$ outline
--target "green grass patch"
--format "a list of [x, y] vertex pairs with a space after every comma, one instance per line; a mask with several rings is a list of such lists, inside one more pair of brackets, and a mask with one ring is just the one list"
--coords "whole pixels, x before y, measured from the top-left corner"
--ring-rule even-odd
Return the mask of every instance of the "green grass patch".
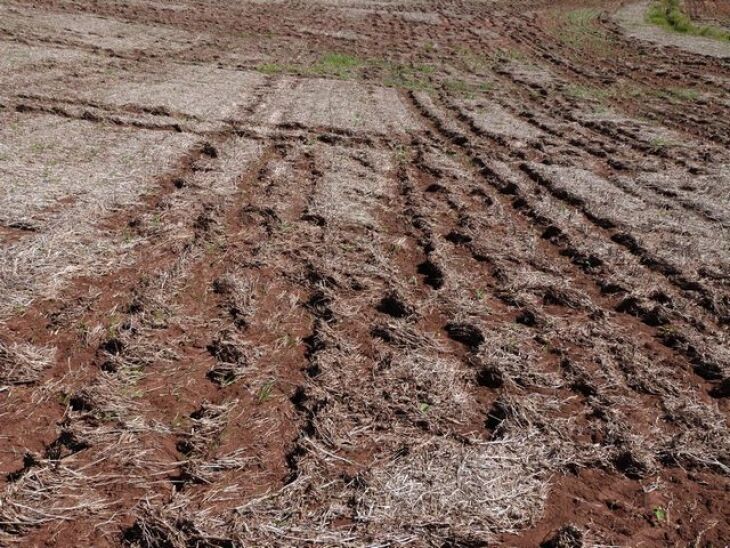
[[697, 24], [686, 14], [682, 10], [679, 0], [656, 0], [650, 7], [645, 18], [648, 22], [674, 32], [696, 36], [701, 36], [723, 41], [730, 42], [730, 31], [715, 27]]
[[287, 65], [283, 65], [276, 63], [265, 63], [257, 65], [256, 70], [264, 74], [271, 75], [280, 74], [285, 73], [292, 72], [291, 67]]
[[259, 390], [257, 395], [257, 399], [259, 404], [263, 403], [269, 400], [272, 396], [276, 383], [275, 379], [270, 379], [263, 384]]
[[467, 47], [455, 47], [452, 51], [462, 68], [472, 73], [485, 73], [491, 71], [495, 60], [488, 54], [482, 51], [475, 51]]
[[650, 95], [651, 90], [648, 88], [631, 84], [621, 83], [605, 87], [599, 87], [583, 85], [570, 85], [565, 87], [565, 94], [575, 99], [595, 101], [601, 103], [607, 103], [614, 100], [636, 99], [642, 97], [646, 97]]
[[568, 85], [565, 89], [566, 96], [585, 101], [594, 101], [600, 103], [608, 103], [614, 100], [643, 99], [657, 98], [675, 104], [695, 102], [700, 99], [701, 95], [700, 91], [690, 88], [671, 87], [664, 89], [658, 89], [626, 83], [619, 83], [604, 88], [582, 85]]
[[675, 144], [665, 138], [661, 137], [654, 137], [649, 143], [650, 147], [654, 153], [658, 153], [674, 145]]
[[309, 68], [309, 72], [323, 76], [335, 77], [341, 79], [348, 79], [355, 75], [355, 71], [365, 65], [365, 62], [353, 56], [340, 53], [328, 53], [321, 57], [318, 62]]
[[586, 100], [595, 100], [600, 101], [604, 100], [609, 96], [609, 92], [605, 89], [590, 86], [580, 85], [571, 85], [566, 86], [565, 91], [568, 96], [575, 99]]
[[314, 76], [344, 80], [362, 78], [367, 74], [368, 78], [385, 86], [417, 90], [428, 90], [432, 88], [431, 81], [431, 75], [436, 71], [434, 66], [426, 64], [405, 64], [382, 59], [362, 59], [348, 54], [332, 52], [324, 54], [313, 63], [308, 65], [302, 64], [262, 63], [255, 68], [260, 72], [268, 75], [289, 74], [304, 76]]
[[373, 66], [381, 71], [381, 75], [382, 81], [385, 86], [421, 91], [430, 90], [432, 87], [430, 79], [430, 75], [434, 73], [435, 69], [431, 65], [418, 64], [412, 65], [408, 64], [396, 63], [389, 61], [374, 61]]
[[659, 92], [659, 96], [665, 98], [671, 102], [677, 103], [690, 102], [696, 102], [700, 97], [700, 92], [691, 88], [675, 88], [668, 88]]
[[443, 88], [451, 95], [460, 96], [468, 99], [472, 99], [479, 95], [484, 95], [490, 93], [493, 89], [493, 84], [488, 82], [477, 84], [458, 79], [449, 79], [444, 81]]
[[449, 79], [444, 82], [444, 86], [447, 91], [451, 94], [464, 96], [465, 97], [469, 97], [473, 96], [473, 86], [465, 81], [460, 79]]
[[582, 8], [565, 12], [562, 16], [557, 34], [561, 41], [572, 48], [581, 51], [589, 51], [593, 53], [608, 53], [612, 50], [613, 40], [597, 23], [600, 11], [588, 8]]
[[658, 523], [663, 523], [667, 521], [667, 510], [660, 506], [658, 506], [653, 509], [653, 513], [655, 518]]
[[525, 62], [528, 60], [522, 51], [512, 48], [499, 48], [490, 53], [490, 57], [493, 65], [512, 62]]
[[287, 74], [311, 75], [341, 79], [349, 79], [356, 75], [356, 71], [367, 64], [356, 57], [350, 55], [339, 53], [327, 53], [319, 58], [317, 61], [310, 65], [275, 63], [262, 63], [255, 68], [260, 72], [268, 75]]

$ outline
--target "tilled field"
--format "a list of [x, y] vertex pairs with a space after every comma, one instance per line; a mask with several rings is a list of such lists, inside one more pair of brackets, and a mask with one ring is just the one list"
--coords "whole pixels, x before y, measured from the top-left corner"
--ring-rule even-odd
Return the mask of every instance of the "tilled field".
[[[353, 0], [214, 2], [210, 0], [1, 1], [0, 8], [0, 545], [181, 547], [206, 546], [725, 546], [730, 540], [730, 343], [730, 43], [668, 32], [645, 21], [648, 2]], [[712, 2], [695, 1], [687, 7], [693, 15], [726, 22], [722, 11], [709, 18]]]

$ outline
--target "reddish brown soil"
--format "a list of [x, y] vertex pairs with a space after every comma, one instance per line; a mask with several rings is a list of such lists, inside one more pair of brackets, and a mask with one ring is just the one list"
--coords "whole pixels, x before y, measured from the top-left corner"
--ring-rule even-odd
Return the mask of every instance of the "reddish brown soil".
[[[69, 70], [54, 95], [0, 88], [0, 104], [28, 117], [42, 114], [161, 133], [190, 132], [196, 140], [133, 206], [97, 218], [100, 237], [140, 239], [110, 273], [87, 272], [0, 322], [0, 350], [15, 343], [56, 349], [52, 360], [32, 382], [9, 383], [1, 393], [0, 542], [37, 546], [226, 546], [253, 545], [580, 546], [724, 546], [730, 538], [730, 434], [728, 430], [730, 293], [726, 203], [671, 186], [678, 174], [692, 183], [730, 164], [730, 60], [665, 49], [627, 36], [610, 15], [622, 2], [543, 2], [249, 3], [182, 0], [178, 2], [15, 1], [6, 5], [23, 13], [86, 15], [184, 33], [189, 45], [169, 54], [162, 41], [143, 50], [91, 46], [72, 33], [43, 37], [25, 29], [0, 28], [1, 42], [90, 52], [111, 64], [88, 71], [103, 84], [115, 74], [162, 70], [169, 64], [267, 73], [233, 117], [209, 120], [149, 103], [116, 106], [73, 96], [86, 75]], [[544, 501], [522, 511], [517, 503], [536, 494], [504, 495], [507, 522], [452, 500], [433, 502], [437, 518], [399, 499], [387, 507], [381, 477], [427, 447], [481, 449], [519, 441], [544, 490]], [[717, 256], [665, 258], [665, 251], [620, 202], [607, 214], [534, 166], [584, 169], [650, 207], [686, 214], [686, 239], [718, 236]], [[356, 82], [371, 99], [384, 86], [393, 104], [367, 104], [359, 121], [336, 94], [314, 114], [328, 121], [307, 126], [294, 119], [304, 99], [279, 107], [275, 86], [289, 78], [313, 82], [322, 77]], [[412, 121], [403, 131], [367, 130], [385, 111]], [[690, 2], [692, 13], [725, 20], [723, 2]], [[333, 51], [358, 58], [344, 73], [320, 63]], [[0, 247], [23, 241], [29, 231], [0, 224]], [[569, 13], [582, 8], [601, 10], [584, 29], [574, 30]], [[678, 137], [677, 147], [643, 133], [645, 125]], [[666, 173], [667, 187], [643, 185], [641, 176]], [[463, 497], [492, 496], [496, 484]], [[267, 107], [282, 116], [260, 123]], [[446, 479], [434, 474], [433, 491]], [[76, 203], [61, 199], [59, 211]]]
[[694, 18], [705, 21], [716, 22], [726, 25], [730, 24], [730, 4], [721, 0], [688, 0], [686, 6], [689, 14]]

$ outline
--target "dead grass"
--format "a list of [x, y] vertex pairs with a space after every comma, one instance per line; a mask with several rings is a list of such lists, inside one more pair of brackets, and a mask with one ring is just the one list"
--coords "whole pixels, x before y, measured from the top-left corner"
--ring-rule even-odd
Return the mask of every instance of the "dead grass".
[[112, 18], [85, 14], [48, 13], [37, 9], [15, 6], [11, 11], [3, 14], [2, 28], [13, 35], [63, 42], [71, 41], [72, 44], [112, 50], [122, 53], [138, 50], [164, 50], [171, 52], [185, 48], [196, 37], [199, 41], [203, 36], [192, 36], [182, 31], [164, 28], [158, 26], [130, 23]]
[[210, 521], [215, 521], [215, 516], [209, 511], [192, 514], [190, 510], [193, 506], [193, 502], [183, 494], [177, 494], [166, 504], [162, 504], [153, 498], [147, 498], [142, 500], [135, 509], [136, 521], [124, 534], [124, 544], [131, 547], [166, 546], [173, 548], [186, 548], [191, 545], [214, 544], [218, 541], [225, 542], [225, 538], [210, 533]]
[[257, 358], [257, 352], [247, 343], [239, 338], [234, 331], [226, 330], [220, 333], [211, 343], [208, 347], [209, 352], [214, 356], [217, 361], [216, 365], [208, 372], [208, 378], [224, 387], [234, 383], [253, 366]]
[[477, 381], [488, 386], [499, 387], [506, 385], [525, 387], [533, 386], [540, 387], [560, 388], [565, 382], [560, 375], [542, 370], [539, 366], [540, 355], [534, 345], [532, 333], [516, 325], [487, 331], [484, 334], [486, 341], [480, 350], [472, 359], [472, 364], [477, 372]]
[[206, 402], [190, 416], [191, 424], [190, 430], [183, 435], [179, 444], [181, 450], [184, 454], [194, 457], [207, 456], [209, 450], [220, 442], [220, 436], [228, 423], [231, 413], [237, 404], [237, 399], [219, 405]]
[[376, 469], [368, 479], [368, 486], [358, 500], [358, 519], [380, 527], [393, 527], [423, 532], [448, 528], [463, 541], [484, 539], [494, 532], [516, 531], [539, 518], [547, 493], [546, 471], [542, 465], [547, 456], [545, 450], [528, 439], [502, 439], [498, 442], [468, 446], [436, 440], [431, 440], [409, 451], [408, 455], [390, 464]]
[[112, 237], [96, 226], [99, 219], [122, 208], [132, 206], [172, 161], [174, 156], [192, 142], [189, 136], [129, 131], [122, 129], [103, 129], [93, 123], [67, 120], [43, 115], [21, 119], [12, 131], [16, 154], [0, 163], [0, 170], [5, 173], [3, 189], [0, 193], [0, 222], [7, 226], [20, 223], [34, 228], [23, 237], [0, 248], [0, 290], [4, 296], [0, 311], [3, 316], [18, 308], [27, 306], [39, 295], [52, 296], [75, 275], [107, 269], [116, 262], [123, 262], [123, 254], [132, 248], [135, 241]]
[[[174, 32], [153, 32], [139, 43], [156, 56], [130, 55], [80, 69], [79, 86], [61, 93], [101, 102], [92, 112], [125, 113], [127, 123], [140, 111], [160, 121], [187, 120], [191, 125], [143, 130], [70, 119], [84, 108], [82, 101], [62, 116], [3, 111], [8, 146], [0, 145], [1, 210], [0, 290], [9, 314], [43, 296], [72, 295], [48, 314], [49, 328], [10, 321], [16, 339], [48, 344], [0, 343], [0, 391], [11, 394], [0, 415], [21, 425], [8, 433], [8, 452], [16, 459], [31, 442], [38, 448], [9, 476], [0, 498], [0, 543], [50, 542], [56, 530], [138, 547], [478, 545], [496, 543], [547, 518], [547, 544], [625, 544], [648, 511], [641, 501], [694, 505], [692, 518], [652, 532], [670, 542], [691, 537], [723, 500], [714, 487], [729, 473], [728, 432], [721, 399], [730, 360], [721, 326], [689, 303], [687, 296], [594, 226], [595, 222], [646, 237], [646, 248], [665, 254], [721, 287], [726, 257], [714, 221], [643, 190], [647, 173], [683, 150], [661, 126], [603, 112], [590, 123], [565, 96], [580, 52], [608, 55], [613, 41], [594, 9], [568, 13], [558, 40], [531, 57], [511, 47], [539, 20], [505, 5], [483, 23], [471, 6], [456, 6], [447, 14], [379, 10], [376, 27], [443, 24], [443, 43], [421, 52], [435, 63], [419, 64], [421, 37], [409, 31], [389, 62], [363, 57], [391, 38], [370, 33], [360, 56], [305, 50], [290, 64], [250, 66], [300, 48], [311, 31], [259, 40], [257, 53], [244, 61], [222, 32], [203, 46], [183, 32], [187, 49], [174, 58], [165, 55], [180, 45]], [[51, 35], [73, 36], [76, 46], [105, 43], [122, 56], [144, 27], [93, 17], [71, 22]], [[22, 57], [5, 62], [30, 73], [69, 61], [43, 51], [0, 47]], [[193, 145], [188, 129], [207, 133], [201, 158], [174, 171], [160, 191], [156, 177]], [[679, 87], [660, 99], [700, 116], [711, 99]], [[221, 31], [249, 8], [241, 5], [223, 20], [211, 3], [200, 22]], [[74, 345], [67, 369], [38, 384], [56, 358], [53, 348]], [[601, 152], [644, 165], [624, 171], [633, 181], [619, 181]], [[461, 36], [495, 54], [483, 60], [447, 46]], [[568, 523], [557, 522], [550, 495], [579, 505]], [[587, 66], [579, 78], [585, 95], [603, 101]], [[590, 494], [616, 479], [616, 506]], [[107, 287], [95, 281], [125, 264], [137, 265]], [[349, 6], [347, 14], [370, 30], [372, 12]], [[298, 6], [287, 5], [272, 26], [291, 25]], [[196, 6], [181, 1], [190, 14], [173, 13], [193, 29]], [[66, 99], [34, 94], [33, 105], [57, 105]], [[93, 289], [79, 293], [68, 282], [81, 274]], [[122, 213], [125, 225], [102, 229], [111, 213]], [[54, 92], [73, 80], [50, 84], [39, 85]], [[161, 192], [156, 200], [141, 200], [147, 189]], [[687, 478], [668, 469], [675, 465], [691, 470]], [[545, 182], [520, 167], [542, 171]], [[638, 67], [637, 80], [654, 78]], [[704, 367], [709, 383], [694, 377]], [[435, 83], [439, 95], [422, 93]], [[164, 57], [174, 63], [157, 72]]]
[[681, 428], [680, 433], [673, 436], [660, 450], [661, 456], [669, 462], [713, 468], [725, 475], [730, 475], [730, 433], [725, 416], [715, 406], [696, 401], [689, 393], [681, 396], [666, 398], [663, 403], [667, 419]]
[[406, 131], [417, 131], [419, 126], [395, 90], [378, 87], [365, 86], [354, 82], [319, 79], [296, 79], [284, 76], [274, 84], [274, 96], [253, 116], [256, 122], [275, 126], [281, 124], [298, 124], [312, 128], [323, 127], [352, 132], [366, 132], [383, 135], [400, 134]]
[[6, 344], [0, 341], [0, 385], [14, 385], [31, 384], [37, 381], [45, 370], [53, 364], [55, 356], [55, 348], [40, 347], [29, 344], [17, 343]]
[[490, 101], [486, 103], [478, 100], [469, 100], [458, 103], [472, 120], [479, 131], [500, 141], [508, 140], [513, 142], [514, 146], [519, 146], [520, 141], [534, 142], [545, 136], [544, 132], [515, 116], [506, 109], [497, 103]]
[[560, 8], [555, 14], [557, 21], [553, 32], [559, 40], [578, 54], [610, 55], [615, 51], [614, 44], [615, 40], [598, 22], [601, 13], [598, 9], [590, 8], [581, 8], [565, 11]]
[[72, 458], [62, 463], [47, 461], [38, 461], [5, 489], [0, 500], [0, 539], [3, 543], [14, 544], [19, 542], [18, 535], [45, 524], [54, 523], [69, 522], [91, 512], [112, 515], [115, 502], [100, 496], [92, 490], [93, 485], [106, 482], [109, 478], [103, 475], [90, 475], [74, 468]]
[[[96, 103], [122, 108], [141, 109], [167, 115], [179, 121], [196, 121], [194, 127], [213, 131], [220, 128], [223, 120], [241, 118], [244, 110], [253, 104], [257, 88], [264, 85], [265, 78], [257, 72], [245, 72], [221, 69], [215, 66], [195, 66], [171, 64], [164, 68], [151, 71], [117, 71], [113, 77], [91, 75], [72, 96]], [[210, 102], [210, 97], [226, 98], [215, 102]]]
[[718, 230], [723, 229], [701, 217], [673, 207], [665, 198], [657, 197], [643, 199], [629, 194], [609, 181], [584, 170], [569, 168], [544, 166], [535, 168], [551, 181], [557, 191], [566, 193], [582, 203], [584, 210], [601, 219], [640, 238], [640, 242], [649, 249], [652, 254], [696, 279], [700, 277], [699, 270], [707, 264], [724, 272], [728, 267], [730, 252], [721, 245], [717, 245]]

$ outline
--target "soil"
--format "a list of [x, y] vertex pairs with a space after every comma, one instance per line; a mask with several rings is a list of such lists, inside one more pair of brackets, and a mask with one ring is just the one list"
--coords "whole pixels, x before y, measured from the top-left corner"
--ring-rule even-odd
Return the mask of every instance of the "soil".
[[707, 22], [713, 24], [719, 24], [727, 28], [730, 24], [730, 5], [720, 0], [691, 0], [686, 3], [686, 8], [689, 15], [694, 19]]
[[[0, 5], [0, 176], [8, 183], [0, 195], [0, 545], [57, 546], [589, 546], [725, 546], [730, 538], [730, 349], [730, 196], [730, 56], [725, 45], [648, 26], [643, 3], [592, 1], [400, 1], [110, 2], [9, 0]], [[687, 2], [692, 17], [726, 23], [720, 2]]]

